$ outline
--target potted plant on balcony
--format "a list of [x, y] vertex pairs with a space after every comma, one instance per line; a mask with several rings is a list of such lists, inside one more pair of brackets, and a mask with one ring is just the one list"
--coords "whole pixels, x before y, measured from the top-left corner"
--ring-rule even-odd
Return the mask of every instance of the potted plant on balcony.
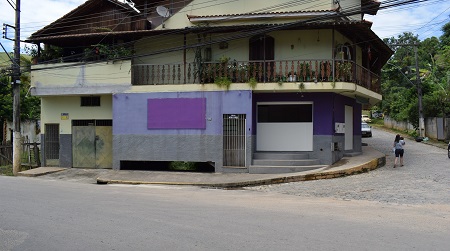
[[38, 62], [38, 50], [36, 45], [29, 46], [25, 45], [24, 47], [25, 53], [29, 55], [31, 58], [31, 63], [33, 64], [37, 64]]
[[337, 62], [336, 65], [337, 71], [338, 69], [339, 78], [337, 78], [341, 81], [344, 81], [351, 80], [352, 76], [352, 64], [349, 62]]
[[295, 71], [293, 74], [290, 72], [288, 77], [288, 81], [291, 82], [297, 82], [297, 74]]
[[310, 67], [308, 63], [300, 63], [300, 71], [299, 78], [302, 78], [303, 81], [309, 81], [310, 79]]

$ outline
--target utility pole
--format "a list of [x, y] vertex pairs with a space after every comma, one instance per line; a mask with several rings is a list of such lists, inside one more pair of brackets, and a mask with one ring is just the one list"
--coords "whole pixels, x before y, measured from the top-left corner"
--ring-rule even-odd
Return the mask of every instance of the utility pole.
[[21, 76], [20, 67], [20, 0], [16, 0], [15, 13], [15, 29], [14, 52], [14, 58], [12, 78], [13, 98], [13, 174], [17, 175], [20, 170], [21, 164], [21, 141], [20, 118], [20, 74]]
[[418, 61], [418, 45], [414, 46], [415, 57], [416, 77], [416, 82], [418, 94], [418, 103], [419, 117], [419, 133], [421, 137], [425, 137], [425, 127], [423, 111], [422, 104], [422, 92], [420, 76]]

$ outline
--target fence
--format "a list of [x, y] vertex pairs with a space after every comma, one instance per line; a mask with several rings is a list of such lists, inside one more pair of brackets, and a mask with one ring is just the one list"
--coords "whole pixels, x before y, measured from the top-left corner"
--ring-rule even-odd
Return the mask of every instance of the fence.
[[[425, 118], [425, 136], [429, 138], [440, 140], [448, 140], [450, 137], [450, 118], [439, 118], [433, 117], [431, 118]], [[414, 127], [408, 122], [400, 121], [396, 121], [392, 119], [388, 116], [384, 116], [384, 125], [389, 128], [400, 130], [409, 131], [416, 131]]]
[[0, 144], [0, 166], [12, 165], [12, 145], [2, 144]]
[[[40, 155], [39, 143], [35, 142], [31, 143], [30, 142], [22, 143], [22, 148], [21, 165], [25, 167], [32, 168], [39, 167], [41, 166]], [[0, 166], [12, 165], [13, 161], [13, 146], [10, 144], [0, 144]]]

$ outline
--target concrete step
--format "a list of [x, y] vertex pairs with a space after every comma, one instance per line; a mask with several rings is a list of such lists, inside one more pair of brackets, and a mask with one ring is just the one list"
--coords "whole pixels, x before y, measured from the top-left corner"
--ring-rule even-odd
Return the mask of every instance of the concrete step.
[[308, 153], [296, 152], [256, 152], [252, 155], [254, 159], [268, 159], [287, 160], [297, 160], [306, 159], [310, 158]]
[[357, 156], [362, 154], [362, 152], [344, 152], [343, 156], [346, 157], [352, 157]]
[[252, 174], [269, 174], [288, 173], [301, 172], [313, 170], [328, 167], [325, 165], [320, 165], [300, 166], [259, 166], [253, 165], [248, 168], [249, 173]]
[[320, 160], [316, 159], [300, 159], [296, 160], [274, 159], [253, 159], [253, 165], [258, 166], [305, 166], [318, 165], [320, 164]]
[[248, 173], [248, 168], [246, 167], [235, 167], [225, 166], [222, 168], [222, 172], [225, 173]]

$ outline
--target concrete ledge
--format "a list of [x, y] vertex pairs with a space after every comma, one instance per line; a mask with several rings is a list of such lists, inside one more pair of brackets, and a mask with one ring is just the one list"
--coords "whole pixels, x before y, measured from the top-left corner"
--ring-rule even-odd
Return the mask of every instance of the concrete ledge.
[[165, 182], [161, 181], [129, 180], [123, 180], [111, 178], [97, 178], [97, 184], [122, 184], [145, 185], [155, 184], [162, 185], [185, 185], [220, 188], [237, 188], [249, 186], [254, 186], [275, 184], [293, 182], [306, 181], [324, 179], [330, 179], [368, 172], [368, 171], [373, 170], [385, 165], [386, 161], [386, 155], [375, 157], [375, 158], [369, 161], [350, 168], [345, 168], [327, 169], [325, 168], [318, 172], [290, 174], [280, 175], [265, 179], [264, 178], [249, 180], [222, 182], [213, 181], [211, 182], [200, 182], [202, 181], [185, 182], [169, 181]]
[[54, 167], [39, 167], [37, 168], [36, 168], [24, 171], [18, 173], [18, 176], [33, 177], [44, 175], [61, 171], [66, 170], [66, 168]]

